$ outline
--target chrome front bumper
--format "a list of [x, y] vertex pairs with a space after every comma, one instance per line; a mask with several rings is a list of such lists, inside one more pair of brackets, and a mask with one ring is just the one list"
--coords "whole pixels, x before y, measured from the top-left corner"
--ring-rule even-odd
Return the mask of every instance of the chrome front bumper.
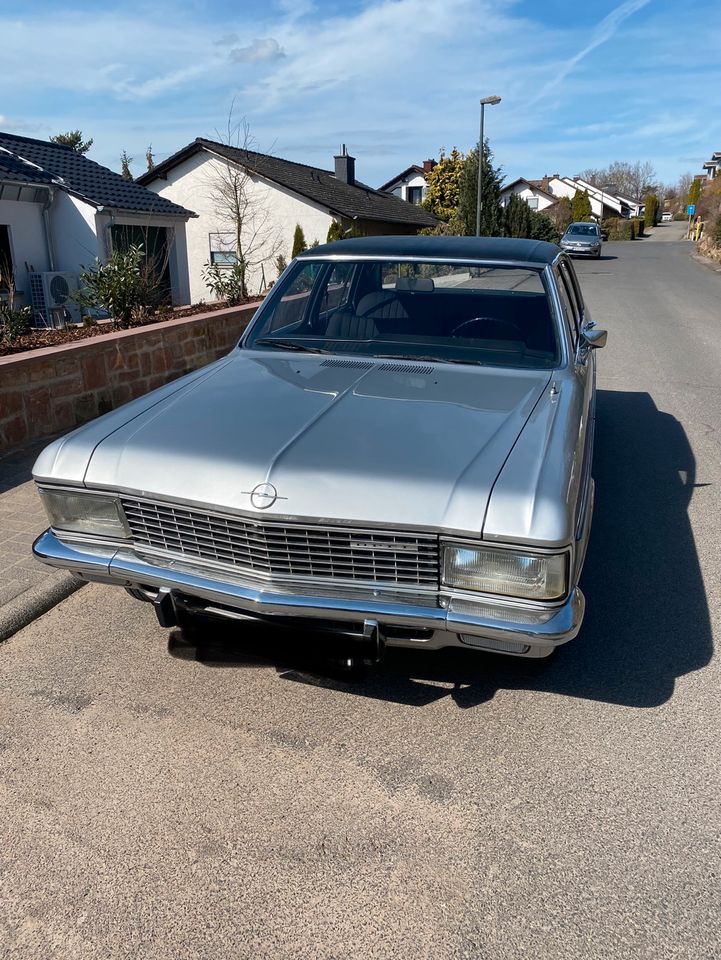
[[[585, 606], [583, 594], [576, 586], [565, 603], [555, 607], [516, 606], [459, 593], [450, 593], [441, 597], [441, 606], [426, 606], [378, 597], [347, 598], [330, 595], [278, 591], [278, 586], [220, 580], [212, 572], [177, 564], [157, 565], [140, 557], [130, 549], [63, 541], [48, 529], [33, 544], [33, 553], [41, 562], [68, 570], [84, 580], [134, 588], [160, 590], [204, 601], [218, 615], [235, 611], [248, 617], [360, 623], [371, 619], [386, 627], [414, 628], [426, 635], [418, 638], [388, 639], [389, 645], [437, 648], [448, 646], [469, 646], [531, 657], [547, 656], [556, 647], [574, 638], [580, 629]], [[523, 650], [502, 650], [502, 644], [521, 645]]]

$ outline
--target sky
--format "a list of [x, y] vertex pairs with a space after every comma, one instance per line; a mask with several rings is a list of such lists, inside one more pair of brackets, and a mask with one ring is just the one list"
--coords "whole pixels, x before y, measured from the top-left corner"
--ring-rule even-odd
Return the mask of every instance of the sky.
[[574, 0], [274, 0], [221, 3], [202, 0], [107, 3], [100, 0], [0, 0], [0, 130], [40, 138], [76, 127], [95, 140], [89, 157], [118, 171], [121, 150], [134, 157], [133, 173], [143, 173], [149, 143], [158, 162], [199, 136], [217, 139], [226, 135], [231, 104], [236, 120], [246, 118], [255, 150], [329, 169], [342, 142], [356, 159], [356, 176], [376, 187], [410, 165], [456, 146], [464, 152], [478, 141], [479, 97], [500, 95], [502, 103], [486, 108], [486, 136], [507, 181], [556, 173], [571, 175], [615, 161], [651, 161], [663, 183], [674, 183], [686, 170], [696, 174], [721, 142], [721, 4], [716, 0]]

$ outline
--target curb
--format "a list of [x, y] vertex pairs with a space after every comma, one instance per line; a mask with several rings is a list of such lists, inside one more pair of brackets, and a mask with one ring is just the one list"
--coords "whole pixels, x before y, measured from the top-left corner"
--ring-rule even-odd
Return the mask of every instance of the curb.
[[691, 252], [690, 254], [691, 258], [695, 260], [714, 272], [721, 273], [721, 264], [717, 261], [696, 252]]
[[0, 642], [6, 640], [38, 618], [83, 586], [85, 582], [64, 571], [41, 584], [26, 591], [0, 608]]

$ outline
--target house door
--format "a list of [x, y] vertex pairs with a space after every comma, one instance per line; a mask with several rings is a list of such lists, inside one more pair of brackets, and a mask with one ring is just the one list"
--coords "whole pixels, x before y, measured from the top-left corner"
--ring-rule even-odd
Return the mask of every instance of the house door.
[[160, 302], [171, 304], [171, 286], [169, 262], [170, 249], [168, 241], [167, 228], [155, 226], [144, 226], [125, 224], [113, 224], [111, 228], [111, 237], [114, 250], [125, 251], [132, 245], [142, 246], [145, 257], [144, 261], [145, 269], [151, 272], [160, 295]]

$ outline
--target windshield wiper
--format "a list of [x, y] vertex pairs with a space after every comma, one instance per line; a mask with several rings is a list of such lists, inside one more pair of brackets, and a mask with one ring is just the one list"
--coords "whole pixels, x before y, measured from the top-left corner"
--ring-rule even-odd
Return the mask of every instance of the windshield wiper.
[[259, 339], [254, 342], [253, 346], [268, 346], [284, 348], [290, 350], [322, 354], [333, 352], [317, 347], [310, 346], [296, 340], [290, 340], [279, 338], [265, 337]]
[[385, 359], [391, 359], [412, 361], [460, 364], [483, 365], [482, 361], [468, 359], [444, 358], [434, 356], [420, 355], [404, 355], [403, 354], [372, 354], [372, 358]]

